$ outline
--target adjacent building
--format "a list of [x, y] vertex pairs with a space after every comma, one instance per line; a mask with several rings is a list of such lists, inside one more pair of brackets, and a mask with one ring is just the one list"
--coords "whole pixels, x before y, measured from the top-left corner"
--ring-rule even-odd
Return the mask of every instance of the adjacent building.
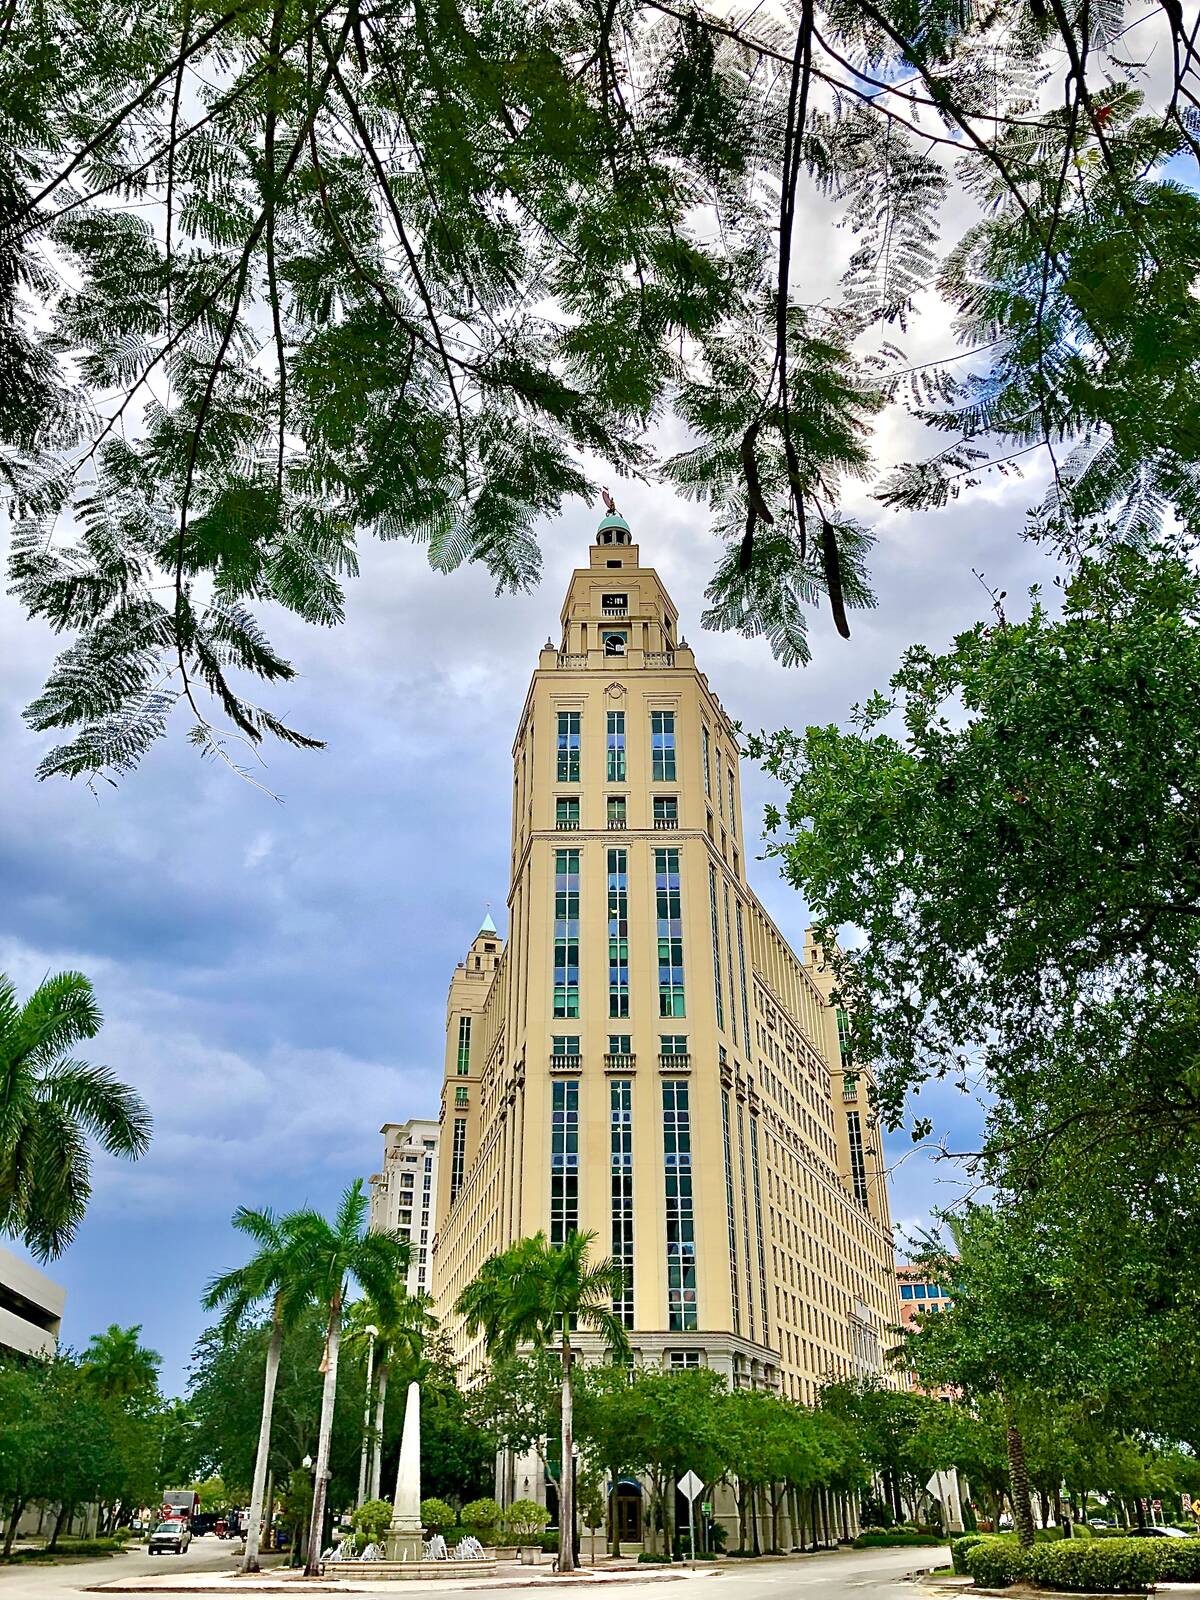
[[737, 731], [679, 632], [677, 612], [656, 571], [642, 565], [626, 521], [612, 513], [601, 522], [588, 564], [573, 573], [561, 616], [561, 636], [541, 649], [513, 742], [513, 799], [507, 943], [488, 918], [450, 982], [441, 1122], [447, 1157], [439, 1164], [432, 1274], [436, 1309], [471, 1380], [486, 1357], [453, 1313], [455, 1298], [491, 1253], [540, 1229], [554, 1242], [574, 1228], [590, 1230], [626, 1270], [618, 1306], [638, 1362], [676, 1368], [711, 1366], [736, 1385], [753, 1384], [808, 1403], [826, 1377], [883, 1372], [882, 1354], [899, 1314], [887, 1190], [868, 1106], [869, 1072], [844, 1070], [830, 974], [811, 936], [794, 952], [747, 882]]
[[47, 1357], [56, 1353], [65, 1303], [65, 1291], [44, 1274], [7, 1249], [0, 1247], [0, 1353]]
[[374, 1229], [398, 1232], [413, 1245], [406, 1287], [409, 1296], [430, 1293], [429, 1254], [434, 1225], [434, 1199], [437, 1189], [439, 1125], [436, 1121], [415, 1119], [402, 1123], [386, 1123], [380, 1130], [386, 1140], [382, 1171], [371, 1176], [370, 1224]]

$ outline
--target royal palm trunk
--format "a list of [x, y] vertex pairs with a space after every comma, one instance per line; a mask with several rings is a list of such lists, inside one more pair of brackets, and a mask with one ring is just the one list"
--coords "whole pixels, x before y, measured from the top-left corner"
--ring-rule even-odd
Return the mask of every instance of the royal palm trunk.
[[314, 1473], [313, 1502], [305, 1576], [317, 1576], [319, 1571], [328, 1485], [329, 1465], [341, 1330], [341, 1298], [340, 1293], [331, 1304], [326, 1347], [326, 1358], [317, 1455]]
[[269, 1463], [274, 1398], [281, 1353], [283, 1330], [280, 1308], [277, 1302], [274, 1311], [271, 1336], [268, 1346], [264, 1382], [263, 1403], [247, 1527], [245, 1552], [241, 1567], [243, 1573], [258, 1572], [259, 1568], [260, 1525], [263, 1514], [264, 1493]]
[[559, 1479], [559, 1548], [557, 1569], [561, 1572], [576, 1571], [574, 1547], [573, 1420], [573, 1398], [572, 1355], [567, 1331], [564, 1326], [562, 1345], [563, 1378], [562, 1385], [561, 1461]]

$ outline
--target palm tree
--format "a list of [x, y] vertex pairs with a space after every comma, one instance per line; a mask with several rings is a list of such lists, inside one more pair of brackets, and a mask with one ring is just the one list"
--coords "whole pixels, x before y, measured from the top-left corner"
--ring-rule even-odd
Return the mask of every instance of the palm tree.
[[92, 1335], [81, 1361], [81, 1371], [88, 1384], [103, 1398], [123, 1400], [152, 1393], [157, 1390], [158, 1374], [162, 1359], [158, 1353], [141, 1345], [142, 1324], [125, 1328], [114, 1323], [104, 1333]]
[[322, 1367], [324, 1377], [306, 1576], [318, 1576], [328, 1481], [328, 1471], [343, 1315], [349, 1281], [356, 1279], [386, 1321], [394, 1317], [403, 1293], [403, 1278], [410, 1262], [410, 1244], [396, 1232], [370, 1230], [367, 1225], [369, 1204], [361, 1178], [354, 1181], [344, 1193], [333, 1223], [312, 1209], [293, 1214], [288, 1225], [303, 1253], [306, 1273], [316, 1288], [316, 1297], [327, 1309], [327, 1331]]
[[257, 1245], [257, 1251], [246, 1264], [211, 1280], [202, 1301], [206, 1310], [223, 1309], [222, 1328], [229, 1334], [250, 1308], [269, 1298], [272, 1306], [271, 1333], [267, 1349], [262, 1408], [242, 1569], [243, 1574], [259, 1571], [259, 1539], [269, 1461], [275, 1391], [284, 1333], [314, 1296], [314, 1285], [307, 1271], [307, 1257], [296, 1237], [292, 1215], [279, 1219], [268, 1207], [256, 1210], [239, 1206], [232, 1219], [233, 1226]]
[[79, 972], [65, 972], [46, 978], [22, 1006], [12, 981], [0, 973], [0, 1232], [21, 1238], [40, 1261], [57, 1256], [72, 1242], [91, 1195], [91, 1159], [86, 1138], [91, 1135], [110, 1154], [136, 1159], [148, 1149], [152, 1127], [149, 1111], [140, 1097], [105, 1067], [92, 1066], [70, 1056], [75, 1045], [97, 1034], [103, 1021], [90, 982]]
[[573, 1421], [573, 1358], [569, 1335], [580, 1327], [602, 1334], [611, 1355], [625, 1358], [629, 1351], [628, 1337], [611, 1304], [624, 1293], [624, 1268], [610, 1257], [590, 1267], [586, 1257], [596, 1234], [571, 1231], [560, 1247], [550, 1247], [543, 1232], [520, 1241], [485, 1261], [475, 1279], [459, 1295], [455, 1310], [465, 1319], [468, 1335], [483, 1331], [490, 1355], [512, 1357], [522, 1345], [548, 1349], [558, 1344], [562, 1363], [562, 1419], [559, 1494], [559, 1572], [576, 1571], [574, 1544]]

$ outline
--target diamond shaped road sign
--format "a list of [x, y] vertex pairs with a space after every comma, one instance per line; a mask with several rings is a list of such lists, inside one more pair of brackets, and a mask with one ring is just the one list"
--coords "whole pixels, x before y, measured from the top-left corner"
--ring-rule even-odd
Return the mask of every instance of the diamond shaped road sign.
[[690, 1470], [678, 1480], [678, 1487], [690, 1503], [700, 1494], [704, 1486], [702, 1482], [695, 1473]]

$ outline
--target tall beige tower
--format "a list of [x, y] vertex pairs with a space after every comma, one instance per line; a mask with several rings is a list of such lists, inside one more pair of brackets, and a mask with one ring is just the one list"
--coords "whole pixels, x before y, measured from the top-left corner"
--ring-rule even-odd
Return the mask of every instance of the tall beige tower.
[[625, 520], [612, 513], [601, 522], [588, 566], [574, 571], [561, 616], [561, 641], [542, 648], [515, 734], [508, 945], [486, 924], [451, 981], [433, 1265], [436, 1304], [471, 1375], [484, 1359], [453, 1316], [454, 1300], [488, 1255], [522, 1235], [587, 1230], [626, 1268], [619, 1305], [639, 1361], [676, 1367], [712, 1365], [734, 1383], [755, 1383], [809, 1401], [822, 1378], [879, 1370], [887, 1332], [899, 1318], [888, 1202], [866, 1098], [867, 1075], [844, 1080], [829, 980], [815, 945], [794, 954], [747, 884], [736, 729], [678, 633], [677, 613], [655, 570], [642, 566]]

